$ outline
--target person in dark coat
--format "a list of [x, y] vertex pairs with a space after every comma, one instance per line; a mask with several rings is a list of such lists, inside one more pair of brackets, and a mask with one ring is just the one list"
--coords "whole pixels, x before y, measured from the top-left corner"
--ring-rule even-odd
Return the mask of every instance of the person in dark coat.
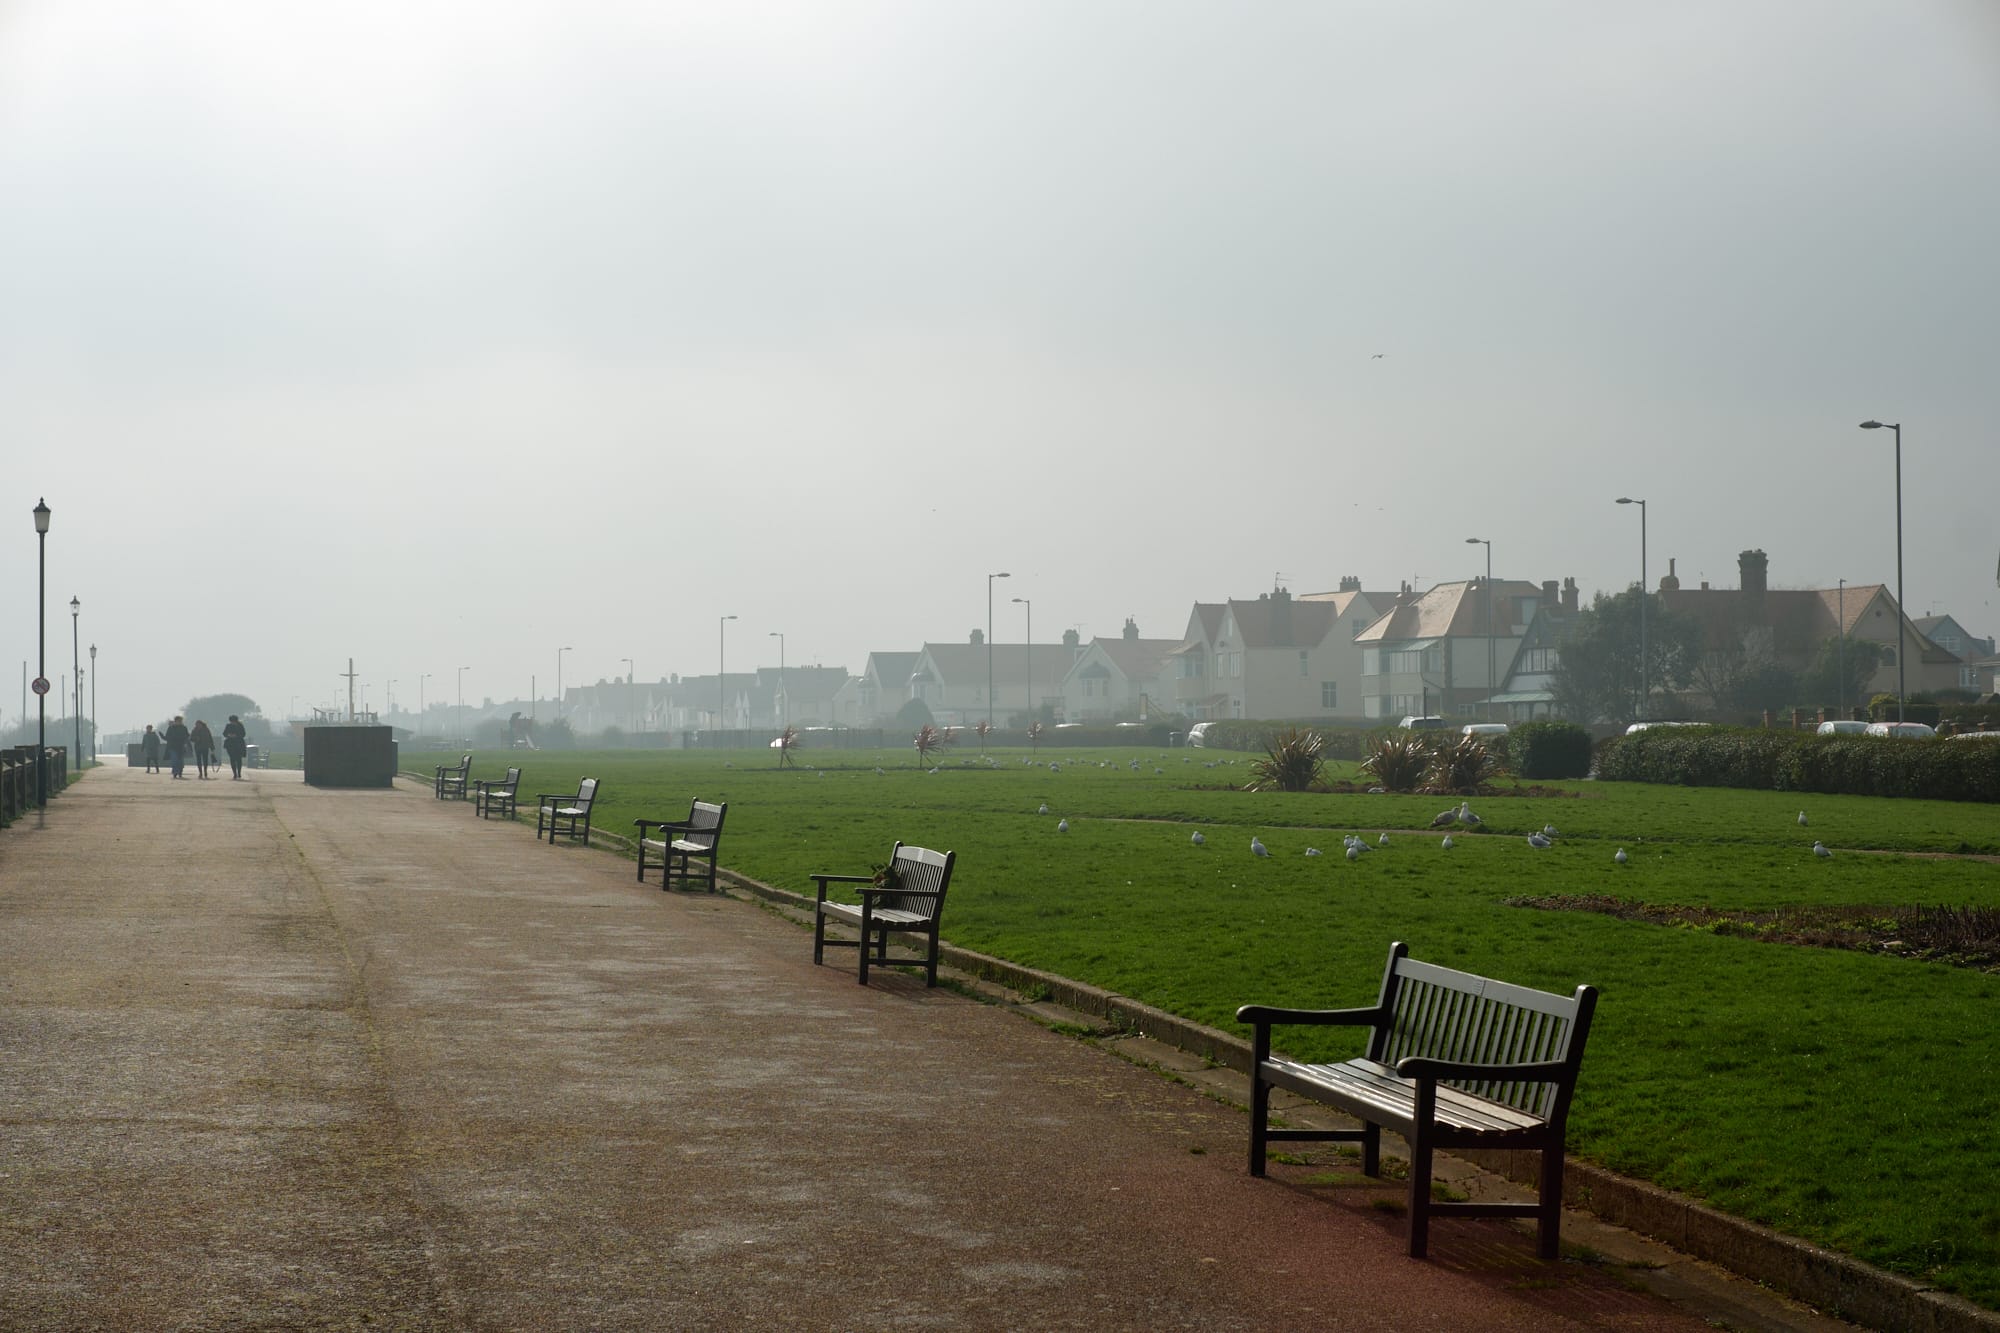
[[141, 742], [142, 759], [147, 773], [155, 773], [159, 771], [159, 765], [161, 745], [161, 737], [152, 724], [147, 724]]
[[237, 715], [230, 715], [222, 733], [223, 745], [232, 766], [232, 780], [240, 780], [247, 747], [246, 729]]
[[209, 776], [208, 770], [212, 763], [215, 746], [215, 738], [205, 721], [198, 719], [191, 730], [190, 737], [193, 747], [199, 778], [205, 781]]
[[165, 736], [167, 758], [173, 779], [183, 779], [187, 751], [190, 739], [190, 733], [181, 716], [177, 715], [167, 726]]

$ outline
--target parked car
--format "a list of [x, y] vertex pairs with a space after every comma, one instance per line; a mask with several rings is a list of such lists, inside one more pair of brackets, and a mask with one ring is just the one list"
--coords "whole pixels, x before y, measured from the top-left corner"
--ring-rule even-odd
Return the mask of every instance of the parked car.
[[1861, 735], [1866, 734], [1869, 724], [1865, 721], [1853, 719], [1831, 720], [1820, 723], [1817, 729], [1818, 735]]
[[1911, 739], [1930, 738], [1936, 736], [1935, 729], [1927, 724], [1911, 722], [1876, 722], [1867, 724], [1865, 734], [1869, 736]]
[[1626, 729], [1626, 735], [1636, 734], [1651, 728], [1672, 727], [1688, 727], [1707, 726], [1712, 724], [1685, 720], [1674, 721], [1641, 721], [1630, 724]]
[[1947, 738], [1952, 740], [1971, 741], [2000, 741], [2000, 730], [1982, 730], [1984, 731], [1961, 732]]
[[1404, 716], [1399, 724], [1401, 729], [1411, 731], [1438, 731], [1451, 729], [1452, 723], [1446, 718], [1432, 715], [1422, 716]]
[[1473, 723], [1463, 726], [1461, 734], [1470, 737], [1505, 737], [1510, 731], [1507, 723]]

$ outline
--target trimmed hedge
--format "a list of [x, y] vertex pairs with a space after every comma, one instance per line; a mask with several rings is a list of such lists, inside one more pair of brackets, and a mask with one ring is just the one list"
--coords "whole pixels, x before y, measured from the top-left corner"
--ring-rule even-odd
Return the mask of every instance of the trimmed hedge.
[[1312, 730], [1325, 740], [1323, 758], [1357, 762], [1366, 755], [1368, 739], [1382, 729], [1330, 725], [1310, 720], [1219, 720], [1209, 722], [1203, 734], [1203, 747], [1258, 753], [1265, 751], [1271, 738], [1288, 729]]
[[1504, 739], [1516, 775], [1526, 779], [1572, 779], [1588, 777], [1593, 760], [1593, 741], [1587, 729], [1574, 723], [1555, 721], [1517, 723]]
[[1598, 776], [1602, 780], [1969, 801], [2000, 801], [2000, 742], [1837, 736], [1774, 730], [1715, 728], [1690, 729], [1658, 728], [1610, 739], [1598, 749]]

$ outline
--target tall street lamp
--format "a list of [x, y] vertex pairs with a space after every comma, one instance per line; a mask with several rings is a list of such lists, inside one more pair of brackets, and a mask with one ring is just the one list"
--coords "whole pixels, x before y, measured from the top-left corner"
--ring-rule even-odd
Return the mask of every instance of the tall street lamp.
[[574, 651], [573, 647], [565, 646], [557, 649], [556, 660], [556, 714], [559, 719], [563, 714], [563, 704], [564, 696], [562, 680], [562, 655], [569, 651]]
[[1488, 692], [1486, 715], [1492, 718], [1493, 702], [1492, 696], [1497, 693], [1496, 666], [1494, 639], [1494, 601], [1491, 571], [1491, 540], [1474, 537], [1468, 537], [1465, 544], [1481, 544], [1485, 546], [1486, 564], [1485, 594], [1487, 603], [1488, 674], [1486, 679]]
[[1031, 598], [1015, 597], [1012, 602], [1024, 605], [1026, 618], [1025, 624], [1027, 676], [1027, 696], [1029, 717], [1031, 722], [1035, 719], [1035, 703], [1033, 695], [1032, 626], [1032, 609]]
[[781, 713], [781, 733], [788, 729], [789, 700], [785, 687], [785, 636], [783, 632], [771, 631], [768, 636], [780, 639], [780, 676], [778, 685]]
[[80, 600], [73, 595], [70, 605], [73, 624], [73, 666], [74, 686], [71, 692], [72, 708], [74, 715], [74, 746], [71, 753], [72, 764], [80, 768], [82, 761], [81, 726], [81, 705], [82, 675], [79, 628]]
[[94, 762], [96, 755], [96, 742], [98, 736], [95, 705], [95, 691], [97, 675], [95, 665], [98, 649], [94, 643], [89, 648], [90, 667], [89, 671], [91, 702], [92, 737], [91, 756]]
[[987, 649], [988, 683], [987, 697], [988, 701], [987, 723], [990, 731], [993, 722], [994, 692], [993, 655], [993, 580], [1011, 577], [1009, 573], [1001, 572], [988, 574], [988, 616], [986, 642]]
[[717, 744], [721, 745], [721, 736], [726, 708], [726, 622], [739, 618], [734, 614], [719, 616], [718, 681]]
[[416, 732], [418, 736], [422, 736], [423, 728], [425, 707], [424, 700], [425, 696], [424, 687], [431, 673], [421, 673], [419, 679], [420, 701]]
[[1908, 643], [1902, 631], [1902, 621], [1906, 613], [1904, 608], [1902, 509], [1900, 423], [1883, 423], [1873, 419], [1860, 423], [1860, 428], [1870, 430], [1889, 428], [1895, 433], [1895, 462], [1896, 510], [1898, 633], [1897, 651], [1898, 673], [1898, 723], [1903, 722], [1906, 696], [1906, 662]]
[[621, 659], [627, 668], [626, 680], [627, 684], [628, 707], [627, 728], [628, 738], [636, 730], [635, 723], [634, 698], [634, 679], [635, 667], [634, 660], [630, 658]]
[[1641, 688], [1640, 719], [1645, 720], [1649, 712], [1650, 689], [1649, 682], [1649, 664], [1647, 644], [1647, 609], [1648, 593], [1647, 554], [1646, 550], [1647, 500], [1619, 497], [1616, 502], [1621, 505], [1636, 504], [1640, 506], [1642, 526], [1642, 568], [1639, 603]]
[[462, 680], [464, 671], [470, 668], [462, 666], [457, 669], [457, 703], [458, 723], [461, 734], [460, 739], [461, 743], [466, 740], [466, 729], [464, 725]]
[[33, 512], [38, 539], [38, 661], [36, 685], [38, 713], [37, 784], [38, 807], [46, 808], [48, 783], [46, 761], [46, 692], [48, 688], [46, 670], [45, 592], [46, 586], [45, 549], [51, 511], [43, 498]]
[[1839, 680], [1838, 685], [1838, 716], [1844, 720], [1847, 716], [1846, 707], [1845, 646], [1847, 630], [1844, 615], [1844, 578], [1838, 580], [1837, 597], [1837, 615], [1839, 638], [1837, 642]]

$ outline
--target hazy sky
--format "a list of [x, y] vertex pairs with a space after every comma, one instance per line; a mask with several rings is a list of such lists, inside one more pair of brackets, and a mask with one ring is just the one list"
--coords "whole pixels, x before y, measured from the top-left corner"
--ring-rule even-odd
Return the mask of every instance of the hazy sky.
[[467, 701], [551, 692], [559, 646], [567, 682], [714, 672], [723, 614], [731, 668], [806, 662], [838, 665], [983, 628], [993, 571], [997, 639], [1020, 641], [1027, 596], [1035, 633], [1180, 635], [1192, 601], [1327, 589], [1351, 573], [1375, 589], [1479, 574], [1490, 537], [1495, 575], [1614, 589], [1638, 577], [1639, 518], [1617, 495], [1649, 499], [1649, 569], [1734, 586], [1738, 551], [1763, 547], [1774, 587], [1895, 581], [1892, 438], [1856, 422], [1902, 421], [1909, 607], [1999, 632], [2000, 20], [1984, 0], [1757, 0], [1308, 3], [1048, 0], [675, 4], [0, 0], [0, 435], [8, 575], [0, 584], [0, 661], [36, 663], [33, 504], [48, 498], [49, 674], [69, 669], [71, 595], [100, 654], [99, 723], [110, 731], [157, 718], [198, 692], [248, 692], [272, 714], [341, 699], [350, 655], [376, 704], [453, 697], [461, 665]]

